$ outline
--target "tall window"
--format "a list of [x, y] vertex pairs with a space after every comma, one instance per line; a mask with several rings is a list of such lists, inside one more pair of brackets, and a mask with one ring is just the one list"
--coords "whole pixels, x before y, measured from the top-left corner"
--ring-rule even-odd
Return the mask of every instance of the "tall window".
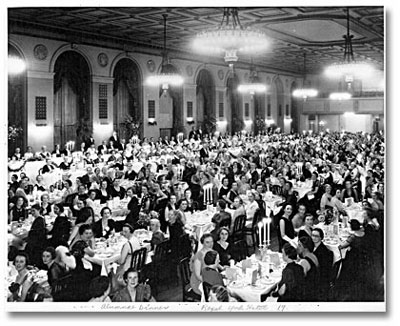
[[99, 87], [99, 118], [102, 119], [108, 119], [108, 108], [107, 89], [107, 84], [100, 84]]

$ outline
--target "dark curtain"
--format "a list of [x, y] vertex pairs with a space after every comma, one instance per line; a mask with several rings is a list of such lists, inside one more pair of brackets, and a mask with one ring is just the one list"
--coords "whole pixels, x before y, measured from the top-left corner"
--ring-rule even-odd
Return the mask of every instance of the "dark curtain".
[[214, 82], [210, 73], [206, 70], [201, 70], [197, 78], [196, 84], [197, 82], [196, 95], [202, 92], [204, 99], [204, 111], [203, 124], [202, 128], [206, 133], [210, 133], [215, 131], [216, 114], [215, 113], [215, 89]]
[[132, 117], [135, 122], [141, 120], [141, 110], [139, 109], [140, 105], [140, 93], [141, 85], [139, 80], [140, 76], [138, 69], [134, 63], [128, 59], [121, 59], [117, 64], [114, 73], [113, 93], [114, 97], [117, 94], [119, 86], [121, 82], [125, 85], [128, 91], [129, 95], [129, 113]]
[[237, 75], [232, 76], [234, 77], [229, 77], [228, 81], [227, 82], [227, 95], [230, 100], [231, 107], [232, 127], [232, 133], [238, 132], [242, 130], [243, 130], [244, 126], [243, 115], [241, 112], [240, 103], [240, 96], [237, 89], [238, 87], [239, 81]]
[[[21, 128], [22, 130], [15, 139], [10, 139], [8, 142], [8, 153], [10, 157], [18, 146], [23, 153], [26, 147], [27, 123], [26, 94], [26, 72], [18, 75], [8, 75], [8, 126], [13, 127]], [[21, 57], [16, 49], [12, 45], [8, 45], [8, 55], [21, 58]]]
[[63, 77], [67, 80], [74, 93], [78, 96], [78, 119], [82, 124], [84, 120], [87, 122], [91, 119], [89, 106], [90, 102], [89, 98], [90, 94], [90, 74], [88, 66], [84, 58], [79, 54], [71, 50], [60, 55], [56, 62], [54, 70], [55, 71], [54, 82], [54, 95], [61, 88]]

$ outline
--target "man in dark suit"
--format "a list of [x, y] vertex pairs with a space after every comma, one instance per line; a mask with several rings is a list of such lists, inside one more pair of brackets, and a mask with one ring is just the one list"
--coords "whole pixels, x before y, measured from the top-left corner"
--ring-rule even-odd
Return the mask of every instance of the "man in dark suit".
[[104, 140], [101, 145], [98, 146], [98, 153], [106, 154], [108, 151], [107, 142]]
[[202, 161], [203, 164], [204, 162], [209, 156], [209, 146], [207, 142], [204, 142], [202, 148], [200, 150], [200, 157]]
[[110, 144], [112, 142], [115, 148], [118, 149], [119, 149], [120, 145], [120, 138], [118, 136], [116, 131], [113, 131], [113, 133], [109, 140]]
[[319, 288], [320, 290], [319, 297], [320, 301], [327, 301], [328, 298], [328, 294], [330, 283], [332, 277], [333, 257], [333, 252], [326, 247], [322, 242], [324, 235], [323, 231], [319, 228], [315, 228], [312, 232], [312, 239], [314, 243], [314, 249], [313, 253], [317, 258], [319, 263], [320, 273], [320, 284]]
[[189, 133], [188, 138], [189, 140], [193, 138], [194, 139], [196, 139], [197, 135], [197, 133], [194, 126], [193, 126], [191, 131]]
[[26, 240], [26, 245], [25, 250], [29, 256], [30, 260], [30, 264], [39, 268], [43, 266], [42, 257], [42, 251], [46, 248], [47, 242], [47, 231], [45, 221], [43, 217], [40, 214], [41, 207], [37, 204], [34, 204], [31, 209], [34, 220], [32, 224]]
[[56, 168], [55, 167], [51, 161], [51, 159], [47, 158], [46, 160], [46, 164], [43, 166], [42, 171], [41, 173], [44, 174], [52, 171]]

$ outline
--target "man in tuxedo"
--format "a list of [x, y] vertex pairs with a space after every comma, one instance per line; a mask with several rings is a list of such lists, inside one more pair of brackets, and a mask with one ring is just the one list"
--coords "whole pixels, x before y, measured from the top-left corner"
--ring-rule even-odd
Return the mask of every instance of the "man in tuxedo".
[[102, 141], [102, 144], [98, 146], [98, 153], [106, 154], [108, 151], [107, 143], [104, 139], [104, 141]]
[[70, 164], [69, 160], [69, 157], [68, 156], [64, 156], [63, 161], [59, 166], [60, 169], [65, 170], [69, 170], [72, 163], [72, 161]]
[[48, 158], [46, 159], [46, 163], [43, 167], [42, 170], [42, 174], [48, 173], [54, 170], [55, 168], [55, 167], [51, 161], [52, 160]]
[[109, 140], [109, 143], [113, 142], [114, 147], [118, 149], [120, 146], [120, 138], [118, 136], [116, 131], [113, 131], [113, 133]]
[[332, 275], [333, 256], [333, 252], [326, 247], [322, 242], [324, 235], [323, 231], [319, 228], [315, 228], [312, 232], [312, 240], [314, 244], [314, 249], [313, 254], [317, 257], [319, 264], [320, 273], [319, 300], [322, 301], [327, 301], [329, 288]]
[[191, 131], [189, 132], [188, 139], [196, 139], [197, 135], [197, 133], [194, 126], [193, 126]]
[[201, 149], [200, 150], [200, 157], [202, 161], [203, 164], [204, 162], [209, 156], [209, 144], [207, 142], [203, 142], [203, 145]]
[[91, 134], [86, 140], [85, 138], [85, 150], [86, 150], [92, 146], [90, 145], [94, 145], [95, 144], [95, 140]]

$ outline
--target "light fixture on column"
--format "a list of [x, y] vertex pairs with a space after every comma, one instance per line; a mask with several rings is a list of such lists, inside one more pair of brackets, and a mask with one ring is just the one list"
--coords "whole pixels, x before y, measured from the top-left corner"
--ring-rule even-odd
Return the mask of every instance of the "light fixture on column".
[[327, 76], [334, 78], [339, 78], [344, 77], [349, 89], [351, 88], [351, 84], [356, 77], [359, 78], [366, 77], [370, 76], [373, 71], [373, 67], [371, 65], [364, 61], [355, 60], [352, 45], [352, 40], [354, 36], [350, 34], [350, 19], [349, 8], [347, 8], [347, 34], [342, 36], [345, 40], [345, 50], [343, 60], [334, 63], [326, 68], [325, 72]]
[[257, 72], [253, 64], [253, 61], [251, 61], [249, 78], [247, 83], [240, 84], [238, 87], [238, 91], [242, 93], [247, 93], [253, 96], [256, 93], [265, 93], [267, 89], [267, 86], [263, 83], [261, 81], [257, 74]]
[[19, 57], [10, 55], [9, 57], [8, 55], [8, 74], [11, 75], [16, 75], [21, 74], [24, 70], [25, 72], [26, 66], [25, 61], [23, 60]]
[[303, 83], [303, 87], [301, 88], [296, 89], [293, 91], [293, 95], [294, 97], [303, 98], [304, 101], [306, 101], [308, 97], [315, 97], [318, 95], [318, 91], [317, 90], [312, 88], [308, 88], [304, 85], [306, 85], [306, 53], [304, 53], [304, 70]]
[[335, 92], [330, 94], [329, 97], [332, 100], [348, 100], [353, 96], [350, 93], [346, 92]]
[[221, 23], [218, 27], [201, 32], [197, 34], [193, 42], [193, 48], [197, 51], [206, 54], [216, 53], [215, 54], [223, 53], [226, 54], [224, 58], [231, 68], [233, 64], [238, 61], [238, 54], [251, 54], [253, 55], [258, 52], [265, 51], [269, 45], [269, 41], [264, 32], [252, 29], [248, 27], [244, 28], [240, 22], [237, 8], [224, 8], [223, 17]]
[[168, 53], [166, 45], [167, 23], [167, 14], [163, 14], [164, 22], [164, 48], [162, 52], [162, 59], [161, 70], [157, 75], [148, 77], [147, 82], [148, 85], [157, 86], [161, 85], [162, 88], [165, 92], [169, 87], [170, 85], [177, 86], [182, 85], [183, 81], [184, 81], [181, 75], [178, 73], [176, 68], [169, 62]]

